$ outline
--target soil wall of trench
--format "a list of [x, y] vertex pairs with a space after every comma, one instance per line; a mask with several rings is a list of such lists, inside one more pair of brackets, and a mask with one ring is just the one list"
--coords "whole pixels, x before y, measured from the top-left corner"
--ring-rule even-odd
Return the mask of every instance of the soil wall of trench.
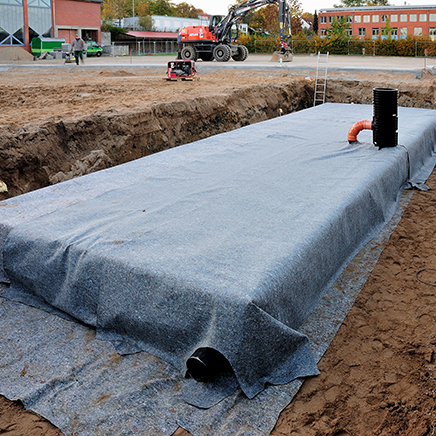
[[[4, 131], [0, 137], [0, 170], [1, 178], [8, 188], [7, 192], [0, 193], [1, 200], [135, 159], [160, 151], [234, 129], [313, 106], [314, 81], [297, 80], [291, 85], [260, 85], [208, 96], [161, 103], [156, 102], [144, 108], [120, 112], [108, 110], [76, 118], [59, 121], [47, 121], [41, 124]], [[421, 83], [407, 84], [376, 83], [372, 81], [340, 80], [329, 80], [326, 101], [362, 104], [372, 104], [372, 88], [381, 86], [399, 88], [399, 105], [406, 106], [435, 108], [435, 98], [432, 83], [425, 86]]]
[[154, 103], [146, 108], [118, 113], [109, 110], [73, 119], [54, 122], [46, 122], [38, 126], [24, 127], [14, 131], [5, 131], [0, 138], [0, 169], [1, 179], [7, 184], [8, 192], [0, 193], [0, 200], [122, 163], [173, 147], [202, 139], [207, 137], [278, 116], [280, 109], [284, 114], [307, 108], [312, 97], [310, 85], [304, 85], [296, 87], [267, 85], [246, 89], [239, 89], [234, 92], [163, 103]]

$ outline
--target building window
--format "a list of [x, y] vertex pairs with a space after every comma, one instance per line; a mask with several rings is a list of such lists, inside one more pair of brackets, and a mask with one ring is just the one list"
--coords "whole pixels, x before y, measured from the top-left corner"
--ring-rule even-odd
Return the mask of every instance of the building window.
[[333, 23], [334, 16], [333, 18], [333, 16], [329, 16], [329, 24]]
[[417, 20], [417, 14], [410, 14], [409, 17], [409, 21], [412, 22], [416, 22]]
[[414, 36], [422, 36], [422, 27], [414, 27]]
[[361, 36], [365, 36], [366, 34], [366, 29], [364, 28], [359, 28], [358, 31], [358, 35]]
[[363, 15], [363, 22], [365, 23], [369, 23], [370, 21], [370, 15]]
[[429, 30], [429, 35], [431, 40], [434, 41], [436, 40], [436, 27], [431, 27]]
[[379, 15], [372, 15], [372, 22], [374, 23], [378, 23], [379, 21]]
[[422, 22], [426, 22], [427, 20], [427, 14], [423, 13], [425, 14], [419, 14], [419, 21]]
[[404, 27], [400, 28], [400, 38], [406, 38], [407, 36], [407, 27]]
[[352, 29], [348, 28], [347, 30], [346, 28], [347, 35], [350, 37], [352, 37]]
[[396, 39], [398, 36], [398, 28], [392, 28], [391, 33], [391, 37], [395, 37]]
[[325, 37], [326, 35], [326, 29], [320, 29], [320, 35], [321, 37]]
[[398, 15], [396, 14], [392, 14], [390, 18], [390, 21], [393, 22], [398, 22]]
[[388, 18], [388, 15], [384, 14], [382, 14], [381, 17], [381, 22], [386, 22]]
[[429, 16], [429, 21], [436, 21], [436, 13], [430, 13]]
[[372, 37], [374, 38], [378, 38], [378, 37], [380, 33], [380, 32], [379, 28], [372, 28]]
[[321, 16], [320, 19], [320, 23], [322, 24], [326, 24], [327, 20], [326, 21], [326, 16]]
[[354, 18], [355, 23], [360, 23], [361, 21], [361, 17], [360, 15], [356, 15]]
[[352, 17], [351, 16], [347, 16], [347, 21], [346, 22], [348, 23], [352, 23]]
[[407, 14], [400, 14], [400, 22], [407, 22]]

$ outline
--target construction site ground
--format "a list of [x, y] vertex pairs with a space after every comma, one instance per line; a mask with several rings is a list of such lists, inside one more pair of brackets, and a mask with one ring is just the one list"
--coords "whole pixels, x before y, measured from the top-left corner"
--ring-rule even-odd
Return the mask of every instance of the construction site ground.
[[[153, 56], [85, 59], [85, 65], [66, 64], [62, 61], [2, 60], [0, 49], [0, 178], [9, 190], [0, 194], [0, 200], [212, 135], [313, 106], [317, 56], [295, 56], [291, 63], [271, 63], [268, 56], [250, 55], [246, 62], [197, 62], [197, 81], [166, 82], [166, 65], [174, 56]], [[319, 365], [321, 375], [306, 381], [294, 400], [282, 413], [271, 435], [397, 435], [420, 436], [436, 434], [436, 280], [435, 229], [436, 173], [426, 183], [432, 190], [415, 193], [371, 276]], [[330, 56], [326, 102], [371, 104], [373, 87], [393, 87], [399, 89], [399, 105], [434, 109], [436, 105], [435, 82], [431, 60], [420, 58], [381, 58], [369, 56]], [[61, 435], [60, 431], [39, 416], [0, 396], [0, 433], [10, 436], [27, 435]], [[188, 434], [179, 428], [177, 436]]]

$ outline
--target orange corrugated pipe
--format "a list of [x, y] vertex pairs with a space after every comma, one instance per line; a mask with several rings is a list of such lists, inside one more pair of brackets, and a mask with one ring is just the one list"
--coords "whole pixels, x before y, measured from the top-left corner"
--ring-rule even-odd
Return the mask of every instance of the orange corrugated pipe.
[[360, 132], [360, 131], [365, 129], [372, 130], [372, 121], [368, 120], [363, 120], [356, 122], [349, 131], [348, 134], [348, 141], [351, 143], [357, 141], [357, 136]]

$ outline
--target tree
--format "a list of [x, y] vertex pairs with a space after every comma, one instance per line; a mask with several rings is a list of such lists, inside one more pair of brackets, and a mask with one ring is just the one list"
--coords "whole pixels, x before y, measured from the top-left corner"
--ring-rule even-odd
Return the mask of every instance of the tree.
[[333, 22], [331, 24], [330, 28], [328, 29], [328, 33], [329, 37], [335, 37], [339, 39], [344, 39], [349, 38], [347, 30], [351, 27], [350, 26], [347, 20], [347, 17], [343, 17], [341, 18], [334, 18]]
[[199, 13], [203, 12], [202, 11], [198, 9], [197, 9], [192, 5], [185, 2], [183, 2], [176, 5], [176, 16], [178, 17], [191, 18], [198, 18]]
[[114, 40], [118, 39], [118, 35], [127, 33], [127, 30], [123, 28], [117, 27], [112, 25], [112, 21], [107, 19], [102, 21], [101, 31], [106, 32], [110, 32], [111, 34], [111, 40]]
[[341, 3], [339, 4], [334, 4], [335, 9], [336, 8], [343, 7], [361, 7], [366, 5], [366, 0], [341, 0]]
[[312, 28], [314, 33], [317, 34], [318, 34], [319, 27], [318, 24], [318, 17], [316, 9], [314, 14], [313, 21], [313, 26]]
[[146, 1], [137, 1], [135, 0], [135, 12], [138, 17], [145, 17], [150, 15], [151, 13], [149, 3]]
[[388, 6], [390, 5], [388, 0], [373, 0], [371, 1], [367, 1], [366, 5], [369, 6]]
[[146, 31], [155, 31], [154, 22], [154, 21], [151, 15], [147, 15], [139, 18], [138, 23], [138, 25], [144, 29]]
[[388, 17], [386, 20], [385, 26], [383, 26], [382, 30], [382, 34], [383, 36], [387, 36], [390, 40], [391, 36], [391, 33], [394, 28], [390, 26], [389, 19]]
[[[258, 9], [247, 14], [242, 21], [259, 32], [266, 33], [278, 34], [280, 30], [279, 15], [279, 9], [277, 4], [270, 4]], [[290, 8], [291, 28], [292, 33], [294, 34], [301, 30], [301, 24], [300, 19], [303, 13], [301, 5], [298, 0], [287, 0]]]
[[389, 5], [389, 1], [387, 0], [341, 0], [341, 3], [338, 5], [334, 5], [335, 8], [344, 7], [353, 7], [372, 6], [385, 6]]
[[168, 0], [149, 0], [149, 5], [151, 13], [155, 15], [170, 16], [176, 16], [176, 8], [172, 2]]
[[103, 20], [115, 20], [115, 19], [119, 20], [119, 24], [121, 24], [121, 20], [125, 17], [130, 16], [129, 11], [131, 11], [131, 0], [105, 0], [102, 6], [101, 16]]

